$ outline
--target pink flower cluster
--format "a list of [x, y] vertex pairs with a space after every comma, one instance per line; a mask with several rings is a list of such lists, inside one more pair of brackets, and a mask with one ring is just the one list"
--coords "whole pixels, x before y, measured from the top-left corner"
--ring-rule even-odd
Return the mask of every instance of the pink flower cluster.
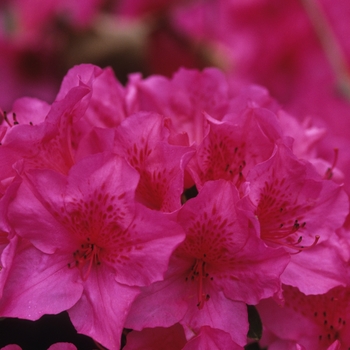
[[129, 329], [125, 350], [149, 349], [244, 349], [249, 328], [247, 305], [257, 305], [266, 329], [264, 341], [276, 349], [279, 342], [288, 342], [299, 349], [342, 349], [350, 346], [346, 323], [349, 278], [346, 267], [350, 254], [344, 222], [349, 211], [348, 197], [340, 185], [341, 177], [333, 165], [318, 159], [316, 145], [325, 130], [301, 124], [282, 110], [263, 88], [250, 86], [238, 92], [218, 69], [180, 70], [170, 79], [158, 76], [143, 79], [138, 74], [132, 75], [124, 88], [116, 79], [111, 70], [81, 64], [68, 71], [53, 105], [31, 98], [16, 100], [12, 111], [2, 114], [0, 157], [0, 240], [1, 246], [0, 297], [0, 317], [14, 317], [35, 320], [44, 315], [67, 311], [75, 328], [109, 349], [120, 349], [123, 330]]

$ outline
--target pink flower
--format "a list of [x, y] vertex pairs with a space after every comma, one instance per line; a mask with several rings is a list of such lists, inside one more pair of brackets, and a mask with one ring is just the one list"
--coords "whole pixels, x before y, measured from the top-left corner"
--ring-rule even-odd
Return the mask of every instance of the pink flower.
[[25, 239], [18, 250], [14, 260], [0, 304], [0, 313], [4, 316], [38, 319], [43, 313], [56, 313], [67, 310], [74, 325], [79, 332], [89, 335], [97, 341], [112, 349], [119, 349], [119, 341], [124, 322], [132, 301], [139, 292], [138, 286], [143, 286], [162, 279], [168, 265], [169, 256], [183, 237], [182, 229], [160, 213], [150, 210], [135, 202], [134, 198], [139, 176], [122, 158], [106, 154], [99, 154], [85, 158], [73, 166], [67, 177], [51, 170], [30, 170], [9, 208], [9, 222], [13, 230]]
[[193, 337], [193, 331], [196, 335], [202, 326], [208, 326], [222, 330], [230, 334], [232, 340], [241, 346], [245, 345], [248, 328], [246, 303], [255, 304], [260, 300], [278, 293], [280, 289], [279, 277], [289, 260], [288, 255], [281, 250], [267, 248], [251, 229], [248, 214], [235, 207], [239, 197], [236, 188], [230, 183], [221, 180], [206, 183], [198, 196], [186, 202], [178, 215], [178, 221], [186, 232], [187, 236], [185, 240], [175, 251], [169, 265], [169, 269], [164, 280], [145, 288], [134, 303], [125, 326], [138, 330], [145, 327], [170, 326], [177, 322], [184, 326], [187, 338]]
[[285, 307], [281, 307], [271, 300], [262, 301], [258, 308], [264, 324], [272, 332], [281, 339], [296, 341], [306, 349], [310, 350], [335, 349], [346, 349], [350, 346], [349, 315], [349, 309], [350, 291], [348, 287], [337, 287], [322, 295], [312, 295], [306, 296], [295, 288], [288, 286], [284, 286]]
[[124, 157], [140, 174], [140, 180], [136, 192], [136, 196], [137, 200], [149, 208], [166, 212], [171, 212], [181, 208], [181, 195], [184, 189], [184, 170], [190, 158], [195, 151], [189, 147], [183, 147], [169, 144], [169, 131], [165, 126], [164, 118], [157, 114], [153, 113], [138, 113], [129, 117], [116, 129], [114, 149], [116, 153]]
[[[290, 252], [302, 252], [298, 254], [292, 254], [290, 263], [282, 276], [282, 282], [301, 288], [304, 293], [323, 293], [345, 281], [340, 275], [332, 274], [332, 278], [324, 279], [330, 271], [335, 270], [338, 265], [337, 259], [334, 259], [334, 253], [327, 248], [327, 244], [313, 251], [315, 245], [319, 242], [325, 242], [343, 223], [348, 212], [348, 199], [341, 186], [337, 185], [331, 181], [322, 179], [310, 164], [296, 158], [288, 148], [279, 142], [273, 155], [267, 162], [259, 164], [251, 170], [247, 178], [249, 185], [249, 194], [242, 200], [244, 208], [248, 208], [249, 202], [256, 217], [260, 228], [260, 236], [269, 246], [283, 247]], [[315, 264], [319, 257], [322, 253], [325, 264], [314, 269]], [[301, 274], [307, 276], [307, 282], [300, 278]], [[312, 279], [316, 283], [309, 283]]]
[[115, 78], [110, 69], [103, 70], [95, 66], [86, 64], [74, 67], [68, 73], [63, 81], [55, 102], [50, 106], [46, 103], [36, 99], [24, 98], [17, 100], [13, 106], [13, 112], [5, 114], [0, 133], [1, 140], [0, 157], [4, 168], [1, 174], [1, 180], [10, 179], [14, 176], [13, 165], [19, 160], [23, 159], [23, 167], [25, 171], [32, 168], [51, 169], [67, 174], [69, 170], [76, 161], [90, 154], [112, 150], [114, 133], [112, 127], [120, 124], [125, 119], [124, 92], [119, 83]]
[[236, 114], [227, 114], [222, 121], [218, 121], [208, 116], [209, 132], [198, 146], [198, 150], [194, 157], [190, 162], [188, 168], [199, 190], [206, 181], [221, 179], [231, 181], [239, 188], [244, 181], [251, 168], [257, 164], [269, 159], [273, 151], [276, 138], [282, 136], [277, 131], [275, 135], [270, 131], [270, 135], [264, 131], [271, 129], [275, 131], [277, 125], [277, 121], [273, 113], [261, 108], [245, 107], [243, 111]]
[[[8, 129], [2, 141], [2, 145], [0, 151], [1, 156], [8, 159], [5, 164], [10, 170], [4, 173], [6, 174], [12, 170], [12, 165], [18, 160], [24, 158], [24, 169], [35, 168], [45, 168], [54, 169], [63, 173], [67, 173], [70, 168], [74, 163], [74, 152], [72, 148], [72, 137], [71, 128], [75, 118], [80, 118], [83, 99], [91, 90], [86, 86], [80, 86], [73, 89], [61, 100], [54, 103], [50, 108], [43, 102], [32, 99], [22, 99], [16, 102], [14, 107], [19, 109], [18, 116], [15, 112], [11, 113], [11, 117], [17, 119], [9, 123], [12, 127]], [[31, 118], [34, 108], [38, 108], [38, 114], [33, 118]], [[34, 124], [37, 120], [38, 124]]]

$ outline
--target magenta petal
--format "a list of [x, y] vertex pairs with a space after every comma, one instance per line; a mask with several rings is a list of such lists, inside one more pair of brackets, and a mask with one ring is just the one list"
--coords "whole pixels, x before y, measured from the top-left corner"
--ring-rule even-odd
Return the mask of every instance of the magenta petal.
[[[270, 344], [269, 343], [268, 349], [271, 350], [282, 350], [280, 349], [289, 350], [308, 350], [303, 346], [294, 341], [286, 340], [277, 340]], [[338, 349], [332, 349], [335, 350], [340, 350]], [[330, 350], [329, 348], [326, 350]]]
[[87, 281], [84, 285], [84, 291], [80, 300], [68, 312], [71, 320], [78, 332], [89, 336], [106, 347], [111, 350], [119, 350], [121, 335], [127, 314], [134, 299], [139, 293], [139, 288], [125, 286], [115, 281], [114, 274], [111, 269], [101, 267], [98, 271], [92, 270]]
[[221, 350], [243, 350], [243, 347], [233, 342], [229, 334], [219, 329], [215, 329], [204, 325], [201, 329], [198, 335], [193, 338], [184, 346], [182, 350], [196, 350], [200, 349]]
[[121, 254], [127, 256], [127, 260], [121, 262], [117, 268], [116, 281], [129, 285], [148, 285], [153, 282], [162, 280], [165, 273], [168, 267], [169, 259], [174, 250], [183, 240], [185, 235], [181, 227], [177, 223], [170, 221], [166, 215], [146, 208], [141, 205], [136, 205], [136, 214], [133, 222], [129, 229], [130, 234], [134, 237], [134, 247], [126, 246], [121, 250]]
[[16, 253], [19, 237], [18, 236], [14, 236], [14, 237], [10, 239], [8, 244], [4, 245], [0, 245], [1, 261], [0, 266], [1, 266], [0, 281], [0, 298], [2, 297], [3, 289], [6, 283], [7, 277], [11, 270], [12, 262], [14, 257]]
[[31, 121], [35, 125], [44, 121], [51, 107], [45, 102], [34, 98], [24, 97], [15, 101], [13, 105], [13, 110], [16, 114], [17, 121], [21, 124], [29, 124]]
[[341, 346], [342, 346], [341, 342], [339, 340], [335, 340], [337, 341], [333, 341], [335, 342], [331, 344], [327, 349], [328, 350], [341, 350]]
[[124, 89], [115, 76], [112, 68], [108, 67], [99, 75], [97, 76], [92, 85], [92, 94], [90, 102], [84, 117], [91, 125], [103, 128], [113, 129], [121, 123], [126, 117], [124, 94]]
[[186, 343], [186, 340], [183, 328], [180, 324], [175, 324], [174, 326], [167, 328], [160, 327], [152, 328], [146, 328], [141, 331], [134, 331], [130, 332], [127, 336], [127, 343], [123, 350], [181, 350]]
[[189, 304], [188, 310], [185, 316], [180, 322], [185, 329], [188, 339], [190, 332], [196, 332], [197, 334], [202, 326], [207, 326], [221, 330], [228, 333], [230, 335], [230, 339], [241, 346], [246, 345], [248, 328], [249, 328], [248, 320], [247, 305], [243, 302], [233, 301], [228, 299], [222, 292], [214, 291], [214, 287], [213, 289], [207, 291], [210, 293], [210, 300], [204, 304], [203, 309], [199, 310], [195, 303]]
[[269, 248], [259, 239], [252, 236], [242, 250], [237, 253], [230, 266], [229, 273], [225, 270], [219, 271], [214, 275], [214, 281], [217, 285], [222, 287], [227, 298], [243, 301], [249, 304], [255, 305], [262, 299], [267, 298], [281, 291], [281, 284], [280, 277], [290, 260], [290, 256], [282, 249], [273, 249]]
[[[338, 251], [327, 245], [327, 242], [324, 242], [311, 249], [295, 255], [291, 255], [291, 260], [281, 277], [282, 283], [296, 287], [305, 294], [322, 294], [337, 286], [341, 285], [345, 286], [348, 280], [347, 271], [348, 267], [344, 265], [344, 261], [339, 258]], [[320, 258], [322, 259], [322, 263], [320, 265]]]
[[164, 117], [155, 113], [138, 113], [129, 117], [116, 129], [115, 140], [115, 152], [125, 158], [140, 174], [140, 179], [136, 193], [137, 200], [149, 208], [165, 212], [171, 212], [180, 208], [181, 204], [180, 199], [183, 191], [184, 175], [184, 169], [189, 158], [194, 152], [191, 148], [172, 145], [168, 143], [169, 131], [164, 125]]
[[49, 350], [77, 350], [76, 346], [74, 344], [70, 343], [63, 342], [59, 342], [59, 343], [52, 344], [48, 349]]
[[8, 344], [10, 345], [6, 345], [6, 346], [1, 348], [0, 350], [22, 350], [22, 349], [19, 345], [13, 344]]
[[301, 315], [296, 313], [289, 308], [284, 308], [276, 304], [274, 300], [268, 299], [260, 302], [258, 306], [258, 310], [264, 326], [282, 339], [289, 340], [300, 341], [306, 337], [313, 337], [316, 342], [318, 341], [318, 330], [316, 326], [312, 324], [312, 322]]
[[83, 64], [72, 67], [68, 72], [64, 78], [60, 88], [60, 90], [55, 100], [60, 100], [64, 98], [69, 92], [73, 88], [78, 86], [82, 83], [86, 85], [91, 86], [93, 82], [103, 71], [102, 69], [98, 67], [91, 64]]
[[49, 170], [33, 170], [29, 176], [30, 181], [24, 181], [21, 185], [14, 200], [10, 203], [8, 216], [10, 225], [15, 231], [19, 235], [30, 240], [39, 249], [46, 253], [52, 253], [58, 249], [65, 251], [70, 251], [73, 243], [73, 238], [68, 233], [66, 229], [57, 219], [57, 212], [63, 205], [63, 197], [66, 180], [64, 176]]
[[258, 306], [258, 310], [263, 322], [264, 326], [275, 334], [279, 338], [287, 340], [293, 340], [304, 346], [308, 350], [331, 349], [346, 349], [350, 346], [349, 317], [349, 306], [350, 288], [338, 287], [334, 288], [325, 294], [315, 295], [304, 295], [296, 287], [284, 286], [284, 290], [283, 294], [285, 301], [284, 306], [278, 305], [272, 300], [264, 300]]
[[235, 206], [239, 198], [238, 192], [235, 186], [229, 182], [222, 180], [216, 181], [210, 181], [205, 184], [198, 196], [187, 201], [178, 214], [178, 221], [187, 233], [187, 236], [182, 247], [186, 254], [192, 255], [197, 258], [202, 258], [204, 254], [215, 263], [228, 265], [229, 255], [238, 252], [244, 245], [249, 237], [250, 231], [248, 224], [248, 220], [244, 213], [239, 211]]
[[44, 254], [28, 243], [29, 242], [22, 241], [13, 261], [11, 270], [8, 276], [7, 282], [3, 291], [3, 296], [0, 302], [0, 316], [16, 317], [33, 320], [40, 318], [44, 314], [57, 314], [72, 307], [80, 298], [83, 290], [83, 286], [75, 281], [78, 279], [78, 271], [67, 268], [68, 256], [58, 254], [50, 255]]
[[[186, 300], [188, 286], [184, 282], [185, 276], [181, 274], [181, 268], [185, 267], [187, 266], [180, 266], [183, 265], [182, 260], [175, 260], [170, 266], [170, 270], [175, 272], [173, 275], [166, 277], [164, 281], [154, 283], [147, 287], [141, 289], [141, 293], [136, 299], [132, 306], [125, 325], [127, 328], [131, 328], [135, 330], [141, 330], [147, 327], [169, 327], [180, 321], [185, 314], [188, 306]], [[176, 273], [178, 268], [180, 273]]]

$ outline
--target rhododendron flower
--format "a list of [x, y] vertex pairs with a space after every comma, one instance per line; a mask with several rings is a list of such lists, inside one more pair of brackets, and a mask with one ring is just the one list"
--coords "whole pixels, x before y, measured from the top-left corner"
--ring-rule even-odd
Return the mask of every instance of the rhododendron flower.
[[281, 339], [296, 341], [306, 349], [311, 350], [329, 350], [333, 349], [344, 350], [349, 348], [350, 344], [349, 318], [350, 296], [350, 291], [348, 287], [337, 287], [322, 295], [311, 295], [307, 296], [300, 292], [297, 288], [289, 286], [283, 286], [284, 291], [285, 305], [281, 307], [271, 300], [262, 301], [258, 308], [264, 324], [272, 332]]
[[115, 144], [114, 149], [116, 153], [124, 157], [140, 174], [140, 180], [136, 192], [137, 199], [142, 203], [152, 209], [168, 212], [175, 211], [181, 207], [181, 194], [183, 193], [184, 181], [184, 170], [190, 158], [195, 151], [189, 147], [184, 147], [168, 144], [169, 130], [164, 126], [165, 122], [163, 117], [154, 113], [138, 113], [129, 117], [116, 129], [115, 136]]
[[258, 108], [246, 108], [243, 113], [236, 116], [229, 114], [224, 117], [222, 121], [218, 121], [212, 118], [208, 117], [210, 130], [198, 147], [197, 152], [190, 162], [188, 168], [198, 187], [200, 189], [206, 181], [221, 179], [230, 180], [238, 187], [243, 183], [248, 172], [254, 165], [270, 158], [274, 148], [274, 140], [272, 136], [264, 134], [264, 129], [274, 129], [276, 122], [273, 115], [268, 116], [273, 120], [266, 120], [266, 111]]
[[228, 182], [221, 180], [213, 182], [207, 182], [197, 196], [186, 202], [179, 212], [178, 221], [187, 233], [185, 241], [176, 249], [170, 262], [168, 271], [164, 280], [143, 289], [142, 294], [135, 300], [125, 326], [137, 330], [147, 327], [161, 326], [166, 327], [178, 322], [184, 326], [188, 338], [194, 337], [193, 331], [197, 334], [202, 326], [208, 326], [222, 330], [230, 334], [233, 341], [242, 346], [246, 344], [246, 337], [248, 330], [246, 303], [255, 304], [260, 300], [278, 293], [280, 289], [279, 277], [289, 260], [288, 255], [282, 249], [278, 250], [267, 248], [251, 229], [248, 215], [236, 207], [238, 193], [235, 187]]
[[[49, 111], [47, 104], [39, 102], [35, 100], [21, 100], [14, 106], [19, 109], [19, 115], [15, 114], [16, 118], [16, 122], [7, 131], [2, 141], [2, 146], [0, 150], [1, 157], [8, 160], [4, 163], [9, 170], [3, 173], [7, 175], [12, 169], [13, 164], [20, 159], [24, 159], [24, 166], [26, 169], [31, 168], [47, 168], [56, 170], [66, 174], [70, 168], [74, 163], [74, 158], [71, 145], [72, 137], [70, 128], [82, 102], [83, 97], [89, 93], [90, 89], [86, 86], [80, 86], [70, 91], [64, 99], [56, 102], [52, 105]], [[30, 119], [32, 113], [31, 110], [38, 107], [38, 114], [42, 119], [37, 118], [39, 123], [34, 125], [36, 120]]]
[[[67, 310], [73, 323], [79, 332], [89, 335], [99, 342], [112, 349], [118, 349], [123, 323], [131, 303], [139, 291], [138, 286], [144, 286], [161, 279], [168, 265], [169, 257], [175, 247], [184, 237], [181, 228], [160, 213], [152, 211], [135, 202], [134, 198], [139, 176], [122, 158], [106, 154], [98, 154], [86, 158], [72, 167], [67, 177], [51, 170], [30, 170], [19, 188], [17, 195], [9, 207], [9, 222], [12, 228], [17, 234], [26, 239], [17, 253], [0, 304], [0, 312], [2, 316], [21, 317], [35, 320], [45, 313], [55, 313]], [[29, 268], [27, 261], [31, 262]]]
[[[333, 254], [327, 254], [325, 248], [323, 256], [325, 269], [320, 266], [314, 271], [312, 263], [322, 251], [318, 250], [314, 256], [311, 248], [319, 242], [325, 241], [342, 225], [349, 210], [347, 196], [342, 190], [341, 186], [337, 185], [331, 181], [322, 179], [312, 166], [304, 161], [298, 160], [287, 147], [279, 143], [273, 155], [268, 161], [259, 164], [251, 170], [247, 178], [249, 185], [249, 193], [246, 198], [254, 207], [253, 211], [258, 221], [260, 229], [260, 236], [268, 245], [285, 247], [290, 252], [302, 252], [298, 254], [292, 254], [292, 259], [282, 277], [282, 282], [301, 288], [304, 293], [323, 293], [345, 281], [339, 276], [329, 279], [329, 285], [325, 284], [320, 291], [320, 283], [309, 283], [312, 279], [317, 281], [331, 271], [337, 267], [337, 263], [333, 258]], [[308, 276], [308, 282], [304, 283], [302, 278], [294, 277], [301, 274]], [[310, 260], [308, 264], [308, 249], [310, 249]], [[303, 264], [297, 263], [302, 258]]]

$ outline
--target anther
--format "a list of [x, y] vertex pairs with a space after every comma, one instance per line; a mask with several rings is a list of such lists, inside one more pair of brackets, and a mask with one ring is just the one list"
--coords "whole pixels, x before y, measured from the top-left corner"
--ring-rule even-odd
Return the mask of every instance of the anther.
[[19, 123], [17, 120], [17, 118], [16, 113], [12, 113], [13, 123], [14, 125], [18, 125]]
[[332, 165], [326, 171], [324, 177], [326, 179], [331, 179], [333, 176], [333, 171], [336, 166], [338, 160], [338, 156], [339, 150], [338, 148], [334, 148], [334, 156]]
[[13, 126], [8, 119], [7, 112], [5, 111], [3, 111], [3, 117], [7, 124], [11, 127]]

